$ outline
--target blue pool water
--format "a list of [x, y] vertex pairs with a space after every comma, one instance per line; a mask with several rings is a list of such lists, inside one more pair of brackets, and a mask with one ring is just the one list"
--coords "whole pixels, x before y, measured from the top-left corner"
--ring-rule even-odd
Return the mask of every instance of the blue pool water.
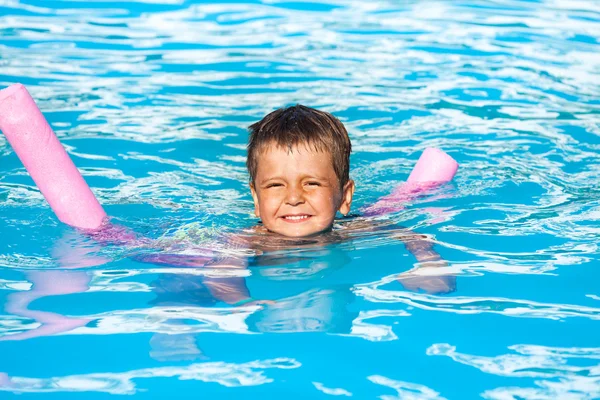
[[[98, 399], [130, 394], [140, 398], [324, 398], [339, 397], [395, 399], [600, 399], [600, 3], [594, 0], [496, 1], [368, 1], [350, 0], [201, 2], [180, 0], [84, 1], [0, 0], [0, 87], [19, 82], [25, 84], [114, 222], [171, 247], [172, 254], [207, 245], [227, 253], [221, 238], [255, 225], [244, 163], [247, 126], [277, 107], [300, 103], [332, 112], [347, 125], [354, 148], [351, 173], [357, 184], [354, 209], [368, 205], [405, 179], [421, 151], [430, 146], [442, 147], [462, 165], [455, 181], [415, 200], [383, 222], [403, 226], [430, 237], [447, 266], [418, 270], [456, 278], [456, 289], [445, 294], [406, 290], [397, 280], [418, 264], [401, 242], [381, 232], [356, 234], [353, 240], [321, 247], [279, 251], [245, 269], [188, 268], [140, 262], [158, 250], [101, 245], [58, 222], [4, 138], [0, 135], [0, 398]], [[274, 303], [233, 307], [206, 294], [202, 281], [230, 282], [253, 298]]]

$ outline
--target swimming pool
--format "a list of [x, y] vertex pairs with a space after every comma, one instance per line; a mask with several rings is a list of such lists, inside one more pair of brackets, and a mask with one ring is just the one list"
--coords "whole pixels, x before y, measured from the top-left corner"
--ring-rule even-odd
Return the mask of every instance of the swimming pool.
[[[0, 87], [17, 82], [25, 83], [65, 147], [115, 222], [151, 238], [199, 246], [255, 224], [244, 165], [247, 126], [277, 107], [299, 103], [330, 111], [345, 123], [353, 143], [351, 175], [356, 182], [355, 209], [373, 202], [405, 179], [421, 151], [430, 146], [442, 147], [462, 165], [454, 182], [417, 199], [389, 220], [431, 236], [457, 282], [453, 293], [433, 294], [405, 290], [396, 279], [416, 264], [401, 242], [380, 234], [357, 235], [354, 240], [321, 248], [275, 252], [270, 261], [239, 272], [139, 263], [139, 252], [118, 245], [100, 246], [58, 222], [4, 138], [0, 135], [0, 369], [0, 398], [105, 398], [122, 393], [142, 398], [278, 398], [327, 398], [332, 397], [425, 399], [600, 398], [600, 288], [599, 281], [600, 183], [600, 8], [596, 1], [354, 1], [350, 0], [202, 2], [177, 0], [97, 1], [0, 1]], [[207, 296], [200, 283], [205, 278], [238, 280], [254, 298], [276, 301], [264, 306], [231, 307]]]

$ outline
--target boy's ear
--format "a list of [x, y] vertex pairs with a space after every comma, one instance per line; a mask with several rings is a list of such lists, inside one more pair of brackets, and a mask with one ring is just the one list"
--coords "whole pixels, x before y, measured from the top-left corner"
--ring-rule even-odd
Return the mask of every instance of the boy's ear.
[[350, 209], [355, 188], [354, 180], [349, 180], [344, 186], [342, 193], [342, 201], [339, 210], [341, 214], [346, 215], [349, 213]]
[[250, 186], [251, 194], [253, 198], [255, 208], [254, 211], [256, 217], [260, 218], [260, 214], [258, 198], [253, 182], [252, 182], [248, 185]]

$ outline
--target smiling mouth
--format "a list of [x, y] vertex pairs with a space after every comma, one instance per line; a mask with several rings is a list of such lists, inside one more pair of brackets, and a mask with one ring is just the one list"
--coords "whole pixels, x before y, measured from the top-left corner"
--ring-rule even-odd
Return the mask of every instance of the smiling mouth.
[[303, 214], [299, 215], [286, 215], [281, 217], [284, 221], [294, 223], [302, 222], [306, 221], [312, 217], [311, 215], [306, 214]]

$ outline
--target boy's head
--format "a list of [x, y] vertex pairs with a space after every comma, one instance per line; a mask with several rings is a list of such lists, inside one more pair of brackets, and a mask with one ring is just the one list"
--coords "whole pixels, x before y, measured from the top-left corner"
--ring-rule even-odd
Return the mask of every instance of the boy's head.
[[260, 121], [250, 126], [247, 165], [250, 176], [250, 186], [255, 206], [255, 212], [268, 230], [287, 236], [298, 237], [307, 236], [327, 230], [332, 226], [337, 210], [345, 215], [349, 212], [355, 183], [349, 179], [349, 160], [351, 145], [346, 129], [340, 121], [328, 113], [300, 105], [277, 110], [267, 115]]

